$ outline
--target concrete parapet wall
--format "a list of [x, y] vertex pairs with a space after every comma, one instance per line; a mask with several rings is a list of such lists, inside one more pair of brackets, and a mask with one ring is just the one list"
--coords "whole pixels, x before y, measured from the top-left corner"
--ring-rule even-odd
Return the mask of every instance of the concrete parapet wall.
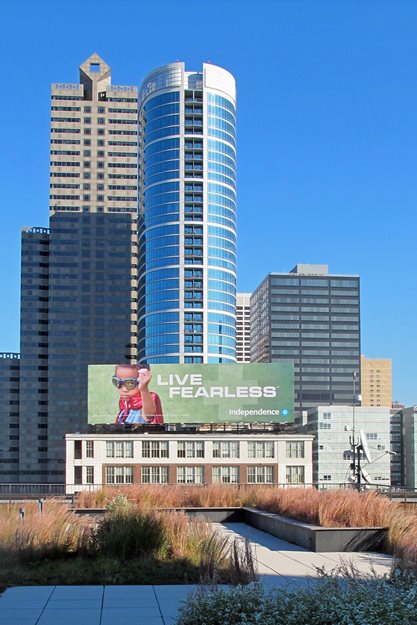
[[250, 508], [243, 508], [243, 521], [256, 528], [315, 552], [377, 551], [381, 549], [384, 545], [388, 530], [387, 528], [329, 528], [312, 525], [275, 514]]

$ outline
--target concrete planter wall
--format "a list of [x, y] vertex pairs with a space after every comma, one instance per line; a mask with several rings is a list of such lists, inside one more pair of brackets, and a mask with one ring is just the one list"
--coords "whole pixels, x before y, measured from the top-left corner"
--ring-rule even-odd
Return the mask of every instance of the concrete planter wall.
[[243, 508], [243, 520], [249, 525], [312, 551], [319, 552], [377, 551], [383, 547], [389, 528], [329, 528], [312, 525], [275, 514], [250, 508]]

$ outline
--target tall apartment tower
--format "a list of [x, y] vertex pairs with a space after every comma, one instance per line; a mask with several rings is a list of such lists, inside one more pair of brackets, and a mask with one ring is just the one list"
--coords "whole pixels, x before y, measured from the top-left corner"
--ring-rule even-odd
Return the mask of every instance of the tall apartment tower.
[[251, 293], [237, 293], [236, 300], [236, 358], [237, 362], [248, 363], [250, 362], [250, 303]]
[[[109, 66], [94, 53], [80, 68], [80, 81], [76, 84], [57, 83], [52, 86], [51, 107], [50, 225], [48, 234], [29, 228], [23, 236], [22, 255], [22, 275], [26, 272], [22, 297], [26, 312], [22, 316], [22, 372], [30, 379], [29, 363], [41, 367], [23, 401], [33, 401], [30, 411], [32, 423], [27, 433], [22, 433], [20, 456], [23, 481], [65, 481], [64, 436], [66, 432], [83, 431], [87, 423], [87, 369], [89, 364], [101, 364], [136, 360], [137, 308], [137, 155], [138, 151], [137, 86], [112, 86]], [[42, 257], [42, 266], [30, 280], [30, 259], [38, 261], [48, 238], [48, 255]], [[33, 328], [40, 347], [36, 357], [34, 338], [29, 335], [29, 328]], [[26, 422], [25, 412], [21, 411], [22, 424]]]
[[361, 384], [362, 406], [375, 406], [392, 407], [392, 364], [390, 359], [372, 358], [368, 358], [362, 355], [361, 358]]
[[0, 416], [0, 483], [19, 482], [19, 399], [20, 393], [19, 374], [20, 362], [18, 353], [0, 353], [0, 389], [1, 393]]
[[[360, 302], [359, 277], [347, 275], [329, 275], [327, 265], [298, 265], [289, 273], [270, 273], [255, 290], [251, 299], [251, 362], [290, 361], [294, 362], [295, 410], [300, 416], [302, 411], [329, 404], [351, 405], [353, 397], [353, 371], [360, 372]], [[360, 393], [360, 382], [356, 381], [355, 393]]]
[[139, 260], [140, 272], [139, 291], [138, 358], [153, 363], [229, 363], [236, 361], [235, 333], [236, 297], [236, 105], [235, 80], [228, 71], [210, 64], [204, 64], [202, 71], [186, 71], [184, 63], [176, 62], [159, 68], [147, 75], [142, 84], [139, 99], [140, 139], [141, 143], [139, 217]]

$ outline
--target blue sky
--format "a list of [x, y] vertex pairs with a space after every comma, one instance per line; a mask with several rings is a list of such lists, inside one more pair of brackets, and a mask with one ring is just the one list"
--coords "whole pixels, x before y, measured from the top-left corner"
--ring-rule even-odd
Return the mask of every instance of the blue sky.
[[199, 70], [203, 62], [210, 61], [231, 71], [236, 76], [238, 93], [238, 286], [241, 291], [252, 291], [270, 271], [288, 271], [297, 263], [328, 263], [330, 272], [361, 275], [362, 351], [366, 356], [393, 358], [393, 397], [409, 405], [417, 403], [417, 280], [416, 275], [417, 175], [417, 4], [413, 1], [256, 0], [217, 0], [91, 1], [7, 0], [0, 10], [2, 71], [0, 169], [2, 181], [0, 245], [1, 272], [0, 351], [19, 351], [20, 230], [22, 226], [48, 226], [50, 83], [55, 82], [78, 82], [78, 66], [95, 51], [111, 66], [113, 84], [139, 84], [146, 73], [160, 65], [177, 60], [185, 61], [187, 70]]

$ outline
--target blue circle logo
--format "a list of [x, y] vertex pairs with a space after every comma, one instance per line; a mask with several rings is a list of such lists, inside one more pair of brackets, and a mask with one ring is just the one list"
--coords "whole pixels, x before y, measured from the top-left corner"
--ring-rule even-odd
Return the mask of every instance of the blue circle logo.
[[288, 409], [284, 408], [281, 412], [281, 413], [283, 416], [287, 416], [289, 413]]

